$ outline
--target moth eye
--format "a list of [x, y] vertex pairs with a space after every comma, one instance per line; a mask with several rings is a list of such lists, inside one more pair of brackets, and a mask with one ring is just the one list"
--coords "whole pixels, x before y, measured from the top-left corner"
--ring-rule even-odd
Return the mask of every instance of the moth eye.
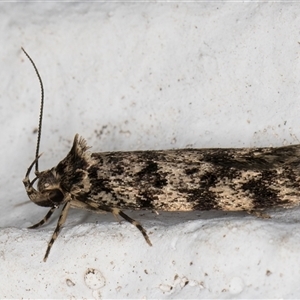
[[48, 199], [54, 204], [61, 204], [63, 200], [64, 197], [61, 191], [59, 190], [53, 190], [49, 192], [49, 197]]

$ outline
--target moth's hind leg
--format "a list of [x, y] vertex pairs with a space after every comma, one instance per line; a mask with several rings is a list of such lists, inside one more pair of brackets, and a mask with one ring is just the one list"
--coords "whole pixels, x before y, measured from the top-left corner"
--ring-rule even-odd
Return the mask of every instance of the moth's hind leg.
[[132, 224], [137, 227], [144, 237], [147, 243], [151, 246], [152, 246], [152, 244], [147, 234], [145, 229], [144, 229], [140, 223], [131, 218], [119, 209], [113, 207], [112, 212], [114, 215], [118, 215], [125, 219], [127, 221], [131, 223]]
[[86, 201], [85, 203], [93, 208], [94, 211], [96, 211], [95, 208], [99, 210], [112, 213], [115, 217], [120, 216], [130, 223], [137, 227], [144, 237], [147, 243], [151, 246], [152, 246], [152, 244], [145, 230], [140, 223], [131, 218], [119, 209], [117, 208], [112, 208], [108, 206], [104, 205], [100, 205], [94, 202], [90, 201]]
[[30, 229], [34, 229], [39, 227], [46, 223], [50, 218], [55, 210], [55, 209], [59, 208], [57, 206], [53, 206], [48, 212], [44, 218], [39, 222], [27, 228]]

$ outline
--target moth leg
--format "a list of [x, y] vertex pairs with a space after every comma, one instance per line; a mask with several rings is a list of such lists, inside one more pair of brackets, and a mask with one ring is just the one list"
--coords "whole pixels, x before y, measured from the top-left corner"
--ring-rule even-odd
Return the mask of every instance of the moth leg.
[[28, 229], [32, 229], [37, 228], [41, 226], [47, 222], [52, 215], [56, 208], [57, 210], [58, 206], [53, 206], [48, 212], [44, 218], [39, 222], [34, 225], [33, 225], [29, 227], [28, 228]]
[[150, 246], [152, 246], [152, 244], [147, 234], [145, 229], [144, 229], [140, 223], [131, 218], [119, 209], [115, 208], [113, 208], [112, 211], [113, 214], [119, 215], [125, 219], [127, 221], [133, 225], [137, 227], [144, 237], [146, 241], [149, 245]]
[[58, 220], [57, 225], [50, 240], [43, 260], [44, 260], [45, 263], [47, 259], [52, 246], [58, 236], [63, 224], [64, 224], [71, 204], [69, 200], [64, 206], [61, 212], [60, 216]]
[[137, 227], [144, 237], [147, 243], [151, 246], [152, 246], [152, 244], [145, 230], [140, 223], [131, 218], [119, 209], [117, 208], [113, 208], [103, 205], [99, 205], [91, 201], [87, 201], [86, 204], [90, 205], [92, 207], [97, 208], [100, 210], [112, 213], [115, 217], [120, 216], [133, 225]]
[[121, 222], [117, 214], [113, 214], [118, 223], [122, 223]]
[[156, 213], [154, 214], [159, 215], [159, 212], [157, 210], [153, 209], [152, 212], [152, 213]]

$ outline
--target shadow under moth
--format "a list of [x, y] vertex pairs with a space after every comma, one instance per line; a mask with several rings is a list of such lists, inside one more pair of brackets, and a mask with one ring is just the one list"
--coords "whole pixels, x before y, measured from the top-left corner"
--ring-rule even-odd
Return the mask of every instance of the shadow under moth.
[[[146, 231], [139, 222], [135, 221], [122, 211], [123, 209], [138, 210], [169, 211], [219, 210], [226, 211], [245, 211], [260, 215], [264, 209], [276, 207], [292, 207], [299, 204], [300, 190], [300, 145], [294, 145], [281, 147], [247, 148], [182, 149], [174, 150], [116, 152], [92, 153], [83, 138], [76, 134], [70, 151], [65, 158], [50, 170], [39, 172], [38, 166], [44, 97], [42, 81], [34, 62], [22, 47], [25, 54], [31, 62], [39, 79], [42, 93], [38, 135], [35, 159], [27, 170], [23, 183], [30, 200], [40, 206], [51, 207], [42, 221], [28, 228], [36, 228], [47, 222], [55, 210], [62, 206], [62, 210], [56, 227], [48, 245], [44, 259], [46, 261], [52, 246], [58, 235], [70, 208], [77, 208], [90, 210], [96, 212], [109, 212], [124, 219], [137, 227], [151, 247], [151, 243]], [[36, 177], [31, 181], [29, 177], [34, 164]], [[37, 188], [33, 187], [37, 181]]]

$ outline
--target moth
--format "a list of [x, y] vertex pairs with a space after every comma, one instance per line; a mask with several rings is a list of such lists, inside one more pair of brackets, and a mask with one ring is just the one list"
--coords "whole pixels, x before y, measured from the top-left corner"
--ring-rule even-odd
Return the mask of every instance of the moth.
[[[76, 133], [70, 153], [54, 167], [49, 170], [40, 172], [38, 167], [44, 98], [44, 92], [42, 80], [34, 63], [23, 47], [23, 51], [33, 65], [41, 86], [41, 104], [35, 160], [29, 166], [23, 181], [29, 199], [37, 205], [51, 208], [40, 222], [28, 228], [38, 228], [47, 222], [55, 210], [62, 206], [62, 210], [53, 234], [48, 244], [44, 259], [46, 261], [52, 246], [58, 235], [65, 221], [70, 208], [76, 208], [90, 210], [96, 212], [108, 212], [121, 217], [138, 228], [148, 244], [152, 245], [147, 233], [141, 224], [124, 213], [123, 209], [136, 210], [173, 211], [217, 210], [228, 211], [246, 211], [250, 213], [259, 213], [266, 209], [276, 207], [293, 207], [299, 204], [300, 194], [300, 145], [294, 145], [281, 147], [249, 148], [228, 148], [187, 149], [152, 151], [109, 152], [95, 153], [90, 152], [86, 141]], [[31, 181], [29, 177], [35, 165], [35, 178]]]

